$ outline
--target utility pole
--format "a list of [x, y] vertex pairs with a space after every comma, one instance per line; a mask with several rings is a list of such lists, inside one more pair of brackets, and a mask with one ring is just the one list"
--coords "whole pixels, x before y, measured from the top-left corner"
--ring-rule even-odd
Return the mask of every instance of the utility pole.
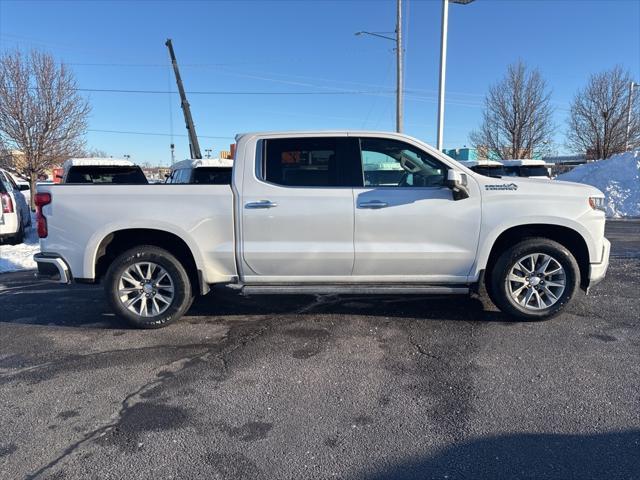
[[396, 36], [396, 55], [397, 73], [396, 77], [397, 81], [396, 92], [396, 131], [400, 134], [403, 130], [403, 56], [402, 33], [402, 0], [397, 0]]
[[364, 35], [368, 35], [389, 40], [395, 42], [396, 58], [396, 131], [401, 134], [403, 127], [403, 58], [402, 35], [402, 0], [396, 0], [396, 27], [394, 37], [388, 36], [392, 32], [378, 32], [360, 31], [355, 33], [356, 36]]
[[630, 85], [630, 89], [628, 98], [627, 115], [627, 124], [625, 142], [625, 151], [629, 151], [630, 147], [630, 139], [631, 119], [633, 103], [632, 99], [633, 95], [634, 88], [640, 86], [640, 84], [631, 81]]
[[181, 100], [181, 105], [184, 115], [189, 139], [191, 159], [201, 159], [202, 157], [199, 144], [196, 133], [194, 124], [191, 113], [190, 106], [187, 100], [181, 77], [179, 71], [177, 62], [173, 48], [171, 39], [167, 39], [165, 43], [168, 49], [174, 71], [176, 78], [177, 85]]

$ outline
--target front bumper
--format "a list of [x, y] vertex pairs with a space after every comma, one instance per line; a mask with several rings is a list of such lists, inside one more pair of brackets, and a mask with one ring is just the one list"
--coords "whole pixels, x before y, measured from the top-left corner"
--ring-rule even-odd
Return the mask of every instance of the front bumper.
[[597, 263], [591, 263], [589, 270], [589, 282], [587, 287], [587, 291], [592, 287], [596, 285], [604, 279], [609, 265], [610, 249], [611, 246], [610, 241], [604, 238], [603, 243], [603, 250], [601, 260], [601, 262]]
[[65, 261], [57, 254], [43, 253], [38, 253], [34, 255], [34, 260], [37, 264], [38, 268], [38, 277], [55, 281], [59, 283], [67, 284], [71, 283], [71, 273], [69, 268]]

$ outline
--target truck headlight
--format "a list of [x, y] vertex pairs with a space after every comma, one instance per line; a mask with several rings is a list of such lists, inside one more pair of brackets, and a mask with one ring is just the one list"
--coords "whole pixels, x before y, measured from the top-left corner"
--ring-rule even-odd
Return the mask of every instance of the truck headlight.
[[592, 209], [596, 210], [605, 211], [604, 197], [589, 197], [589, 205], [590, 205]]

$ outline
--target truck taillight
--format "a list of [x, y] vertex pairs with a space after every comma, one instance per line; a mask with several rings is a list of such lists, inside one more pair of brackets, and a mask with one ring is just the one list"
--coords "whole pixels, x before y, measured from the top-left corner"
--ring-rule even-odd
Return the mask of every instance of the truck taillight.
[[48, 234], [47, 220], [42, 211], [42, 207], [51, 203], [52, 198], [50, 193], [37, 193], [35, 196], [36, 211], [37, 225], [37, 231], [39, 238], [46, 238]]
[[2, 206], [2, 212], [5, 213], [13, 213], [14, 209], [13, 202], [9, 194], [3, 193], [4, 194], [0, 194], [0, 202]]

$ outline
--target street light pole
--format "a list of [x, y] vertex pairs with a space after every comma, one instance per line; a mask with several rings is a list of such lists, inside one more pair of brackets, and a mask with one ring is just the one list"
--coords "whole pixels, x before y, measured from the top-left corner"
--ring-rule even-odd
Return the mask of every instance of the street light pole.
[[396, 77], [397, 81], [396, 92], [396, 132], [401, 133], [403, 129], [403, 57], [402, 34], [402, 0], [397, 0], [396, 36], [396, 53], [397, 73]]
[[444, 109], [445, 94], [446, 66], [447, 37], [448, 31], [448, 0], [443, 0], [442, 5], [441, 30], [441, 42], [440, 61], [439, 84], [438, 109], [437, 132], [437, 147], [438, 151], [442, 151], [443, 145]]
[[437, 148], [440, 152], [443, 147], [444, 112], [445, 106], [445, 92], [446, 68], [447, 46], [448, 24], [448, 9], [449, 3], [467, 4], [472, 2], [474, 0], [443, 0], [442, 7], [441, 32], [440, 70], [439, 81], [438, 111], [437, 132]]
[[627, 124], [625, 142], [625, 151], [628, 151], [630, 148], [630, 139], [631, 117], [633, 103], [632, 99], [633, 95], [634, 87], [638, 87], [640, 84], [636, 83], [632, 81], [630, 84], [630, 89], [628, 98], [627, 117]]

